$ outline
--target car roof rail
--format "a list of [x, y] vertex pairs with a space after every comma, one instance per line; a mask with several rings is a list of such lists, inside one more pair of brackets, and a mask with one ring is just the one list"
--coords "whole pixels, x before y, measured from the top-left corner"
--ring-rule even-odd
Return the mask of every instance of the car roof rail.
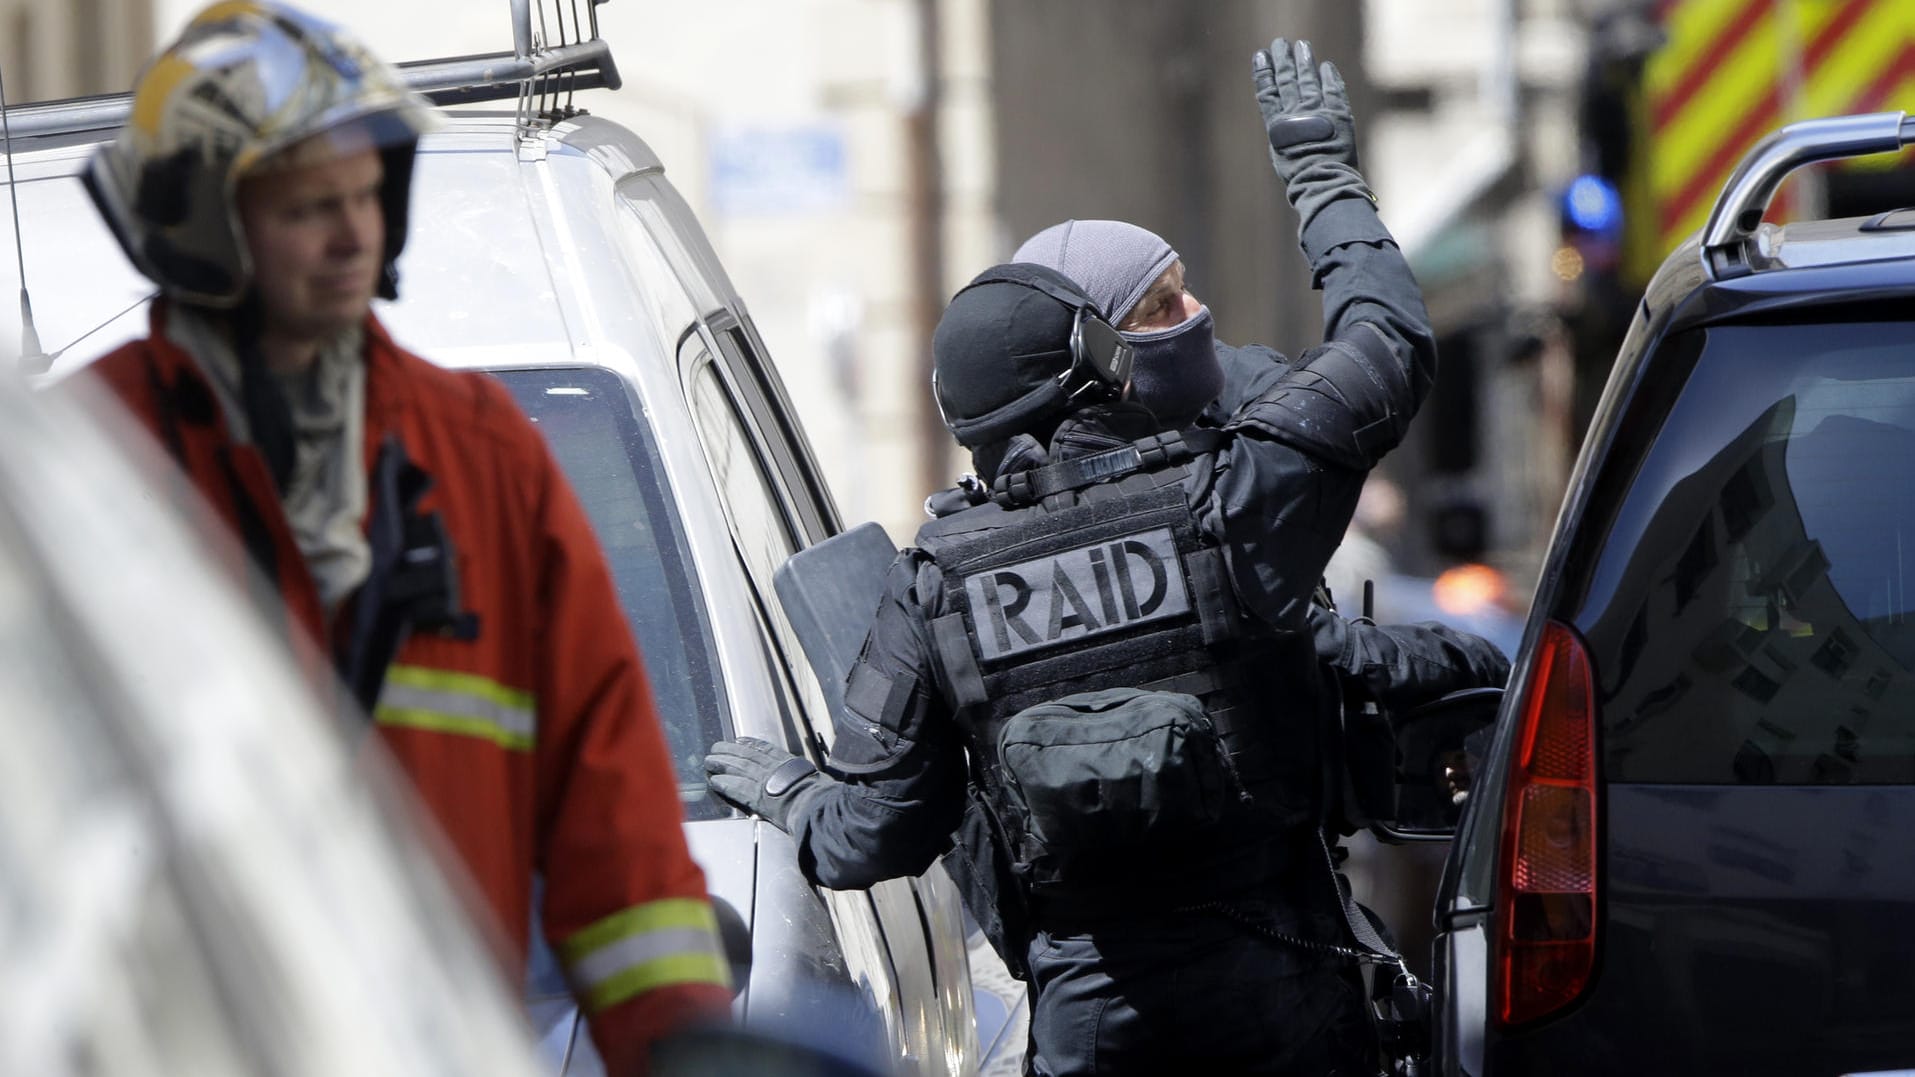
[[[617, 89], [623, 84], [608, 43], [598, 36], [596, 8], [607, 0], [587, 0], [589, 20], [581, 19], [577, 3], [549, 0], [555, 18], [547, 21], [545, 0], [508, 0], [513, 23], [514, 51], [398, 63], [397, 67], [409, 87], [441, 106], [516, 99], [521, 126], [572, 114], [571, 96], [576, 90]], [[115, 131], [124, 123], [131, 104], [131, 92], [19, 105], [7, 109], [9, 134], [0, 140], [0, 146], [11, 152], [12, 141]]]
[[1737, 165], [1715, 203], [1700, 239], [1705, 271], [1715, 280], [1731, 279], [1751, 273], [1747, 244], [1760, 227], [1774, 194], [1786, 176], [1797, 169], [1817, 162], [1896, 151], [1915, 141], [1915, 121], [1902, 112], [1880, 112], [1808, 120], [1784, 126], [1764, 138]]

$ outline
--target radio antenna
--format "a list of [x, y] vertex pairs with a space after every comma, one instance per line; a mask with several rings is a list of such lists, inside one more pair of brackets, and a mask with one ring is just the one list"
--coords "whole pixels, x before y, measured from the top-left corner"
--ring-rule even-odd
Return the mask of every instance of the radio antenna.
[[33, 373], [43, 373], [50, 365], [50, 358], [43, 352], [33, 317], [24, 262], [24, 241], [20, 226], [17, 183], [15, 179], [13, 159], [15, 149], [11, 139], [10, 120], [5, 98], [3, 73], [0, 73], [0, 135], [5, 135], [8, 184], [20, 285], [20, 300], [22, 329], [20, 362], [23, 367], [30, 363], [38, 364]]

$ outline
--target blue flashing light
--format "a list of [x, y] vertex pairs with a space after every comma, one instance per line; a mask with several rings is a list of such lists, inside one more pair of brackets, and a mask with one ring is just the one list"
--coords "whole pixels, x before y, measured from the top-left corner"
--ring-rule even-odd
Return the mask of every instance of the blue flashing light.
[[1597, 175], [1583, 174], [1570, 183], [1563, 196], [1564, 208], [1571, 222], [1584, 231], [1598, 233], [1611, 231], [1620, 226], [1623, 214], [1621, 199], [1615, 187]]

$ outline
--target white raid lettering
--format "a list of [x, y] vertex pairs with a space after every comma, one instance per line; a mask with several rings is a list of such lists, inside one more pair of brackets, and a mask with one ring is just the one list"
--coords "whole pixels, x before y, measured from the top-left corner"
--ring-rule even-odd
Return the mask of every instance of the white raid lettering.
[[992, 660], [1188, 613], [1191, 605], [1170, 529], [1164, 528], [1111, 539], [966, 577], [964, 583], [981, 658]]

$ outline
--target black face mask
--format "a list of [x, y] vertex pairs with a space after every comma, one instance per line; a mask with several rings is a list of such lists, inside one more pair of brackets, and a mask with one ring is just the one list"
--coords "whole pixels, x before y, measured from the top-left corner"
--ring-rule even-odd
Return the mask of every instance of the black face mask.
[[1134, 347], [1130, 399], [1149, 407], [1167, 430], [1188, 426], [1224, 388], [1224, 375], [1215, 354], [1212, 316], [1205, 305], [1194, 315], [1174, 327], [1145, 333], [1126, 332], [1121, 335]]

